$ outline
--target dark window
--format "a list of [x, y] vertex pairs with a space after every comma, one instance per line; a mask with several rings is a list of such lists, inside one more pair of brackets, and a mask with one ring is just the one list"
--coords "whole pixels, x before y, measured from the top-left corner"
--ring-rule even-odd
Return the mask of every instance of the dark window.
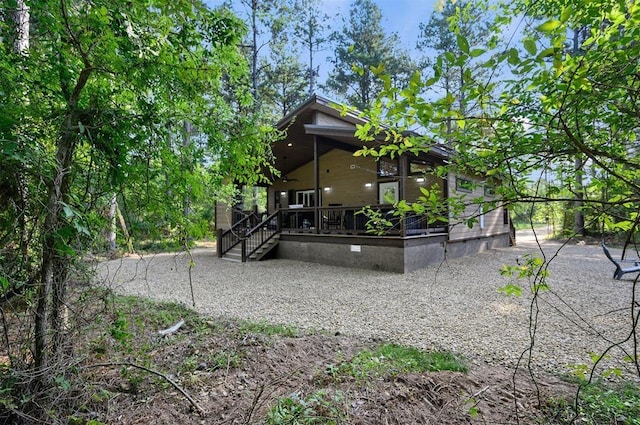
[[473, 189], [473, 183], [471, 180], [457, 177], [456, 180], [456, 190], [460, 191], [471, 192]]
[[429, 161], [415, 159], [411, 159], [409, 165], [409, 174], [425, 174], [432, 171], [433, 167], [433, 163]]
[[496, 190], [494, 186], [486, 185], [484, 187], [484, 195], [487, 196], [495, 196], [496, 194]]
[[398, 176], [398, 159], [382, 158], [378, 161], [378, 176], [383, 177]]

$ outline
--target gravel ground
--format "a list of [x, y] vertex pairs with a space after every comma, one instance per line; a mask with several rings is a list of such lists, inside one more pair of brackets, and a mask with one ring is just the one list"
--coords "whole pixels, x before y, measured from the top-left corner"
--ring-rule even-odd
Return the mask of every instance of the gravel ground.
[[[524, 262], [527, 254], [544, 255], [550, 260], [548, 281], [551, 290], [543, 293], [537, 300], [538, 322], [531, 359], [535, 366], [564, 374], [575, 364], [591, 364], [589, 352], [601, 352], [615, 342], [624, 340], [630, 329], [630, 308], [635, 275], [629, 274], [620, 281], [612, 279], [614, 267], [604, 256], [599, 246], [583, 245], [567, 245], [558, 252], [561, 244], [541, 240], [541, 250], [530, 232], [519, 232], [517, 247], [493, 250], [472, 256], [447, 260], [438, 267], [430, 267], [405, 275], [337, 267], [285, 260], [272, 260], [250, 263], [234, 263], [216, 258], [214, 249], [194, 249], [191, 254], [192, 263], [191, 276], [196, 311], [210, 316], [287, 324], [309, 330], [382, 339], [429, 349], [445, 349], [461, 354], [473, 363], [487, 362], [494, 365], [514, 366], [530, 345], [529, 328], [532, 300], [528, 281], [505, 278], [500, 273], [501, 266]], [[99, 264], [102, 282], [120, 294], [135, 295], [192, 306], [189, 272], [190, 257], [183, 253], [128, 257]], [[612, 356], [602, 365], [627, 368], [622, 350], [614, 349], [608, 353]], [[523, 286], [522, 297], [506, 296], [496, 290], [510, 282]]]

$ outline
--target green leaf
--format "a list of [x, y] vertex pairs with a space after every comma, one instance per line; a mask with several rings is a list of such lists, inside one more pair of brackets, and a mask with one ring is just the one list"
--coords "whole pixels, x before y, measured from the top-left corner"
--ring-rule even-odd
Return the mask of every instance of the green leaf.
[[546, 22], [537, 27], [537, 31], [538, 30], [542, 32], [548, 33], [552, 32], [558, 28], [562, 25], [562, 22], [557, 20], [550, 20]]
[[463, 53], [469, 54], [469, 50], [470, 50], [469, 44], [467, 40], [464, 36], [460, 35], [457, 35], [457, 42], [458, 46]]
[[472, 58], [476, 58], [486, 53], [486, 50], [484, 49], [476, 48], [472, 50], [471, 49], [470, 56]]
[[536, 55], [537, 51], [537, 46], [534, 40], [530, 39], [525, 39], [523, 42], [525, 48], [529, 54], [533, 56]]
[[540, 52], [536, 58], [538, 60], [551, 56], [554, 54], [555, 50], [552, 46], [551, 48], [548, 48]]
[[573, 12], [572, 6], [570, 5], [563, 10], [561, 15], [560, 20], [562, 23], [566, 23], [570, 17]]
[[508, 296], [512, 295], [518, 297], [522, 296], [522, 289], [520, 286], [512, 284], [508, 284], [504, 286], [499, 288], [498, 287], [498, 292], [503, 293]]
[[520, 63], [519, 54], [518, 50], [514, 48], [511, 48], [508, 53], [508, 63], [512, 65], [517, 65]]

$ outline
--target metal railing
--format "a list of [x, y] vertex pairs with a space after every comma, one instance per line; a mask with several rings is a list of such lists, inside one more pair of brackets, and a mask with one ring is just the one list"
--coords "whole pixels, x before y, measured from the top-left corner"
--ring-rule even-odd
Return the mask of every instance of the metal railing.
[[369, 207], [384, 224], [378, 227], [378, 232], [371, 230], [376, 227], [375, 220], [365, 214], [362, 206], [340, 206], [312, 208], [279, 209], [261, 221], [255, 214], [247, 215], [226, 231], [219, 231], [217, 246], [218, 256], [221, 257], [240, 243], [243, 263], [267, 242], [280, 232], [298, 233], [349, 234], [357, 235], [408, 236], [439, 234], [446, 234], [448, 230], [447, 222], [430, 220], [429, 216], [410, 213], [398, 216], [393, 208], [387, 205]]
[[370, 235], [374, 233], [373, 228], [377, 228], [382, 235], [395, 236], [408, 236], [446, 233], [448, 229], [446, 222], [434, 220], [430, 220], [429, 215], [409, 213], [398, 216], [393, 208], [387, 205], [378, 205], [369, 207], [385, 225], [377, 226], [376, 220], [367, 216], [364, 211], [362, 206], [345, 206], [321, 207], [317, 209], [319, 218], [316, 215], [316, 208], [307, 208], [285, 209], [281, 210], [282, 215], [281, 224], [282, 231], [289, 232], [325, 233], [340, 233], [364, 235]]
[[232, 214], [236, 217], [244, 217], [239, 220], [229, 229], [224, 231], [218, 229], [217, 242], [216, 241], [217, 249], [217, 253], [218, 257], [221, 257], [232, 249], [241, 242], [246, 236], [247, 231], [256, 226], [260, 221], [259, 217], [253, 213], [247, 214], [238, 210], [234, 210]]

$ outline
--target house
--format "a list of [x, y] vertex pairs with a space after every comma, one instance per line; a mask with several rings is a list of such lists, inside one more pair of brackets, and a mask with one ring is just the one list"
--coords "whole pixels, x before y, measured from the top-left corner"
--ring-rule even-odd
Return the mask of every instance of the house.
[[[478, 206], [470, 204], [465, 215], [477, 217], [477, 222], [471, 227], [457, 223], [438, 221], [424, 214], [406, 214], [400, 217], [393, 214], [393, 203], [401, 199], [413, 202], [421, 195], [421, 188], [437, 191], [440, 198], [463, 192], [470, 199], [477, 197], [495, 198], [494, 188], [480, 183], [477, 178], [450, 174], [443, 179], [427, 172], [448, 161], [449, 151], [443, 147], [433, 146], [428, 153], [419, 155], [407, 154], [395, 159], [354, 156], [354, 152], [362, 148], [363, 142], [354, 136], [356, 125], [364, 122], [355, 114], [342, 115], [339, 107], [327, 99], [316, 95], [310, 98], [277, 124], [278, 129], [286, 130], [287, 137], [272, 146], [276, 168], [281, 173], [269, 187], [245, 189], [244, 201], [233, 207], [219, 204], [216, 211], [218, 256], [240, 261], [257, 260], [268, 257], [283, 258], [342, 266], [383, 270], [403, 273], [439, 263], [446, 257], [458, 257], [497, 247], [509, 246], [511, 239], [509, 213], [499, 204], [489, 211], [480, 211]], [[369, 205], [378, 218], [372, 221], [360, 211]], [[371, 233], [370, 226], [385, 223], [380, 232]]]

